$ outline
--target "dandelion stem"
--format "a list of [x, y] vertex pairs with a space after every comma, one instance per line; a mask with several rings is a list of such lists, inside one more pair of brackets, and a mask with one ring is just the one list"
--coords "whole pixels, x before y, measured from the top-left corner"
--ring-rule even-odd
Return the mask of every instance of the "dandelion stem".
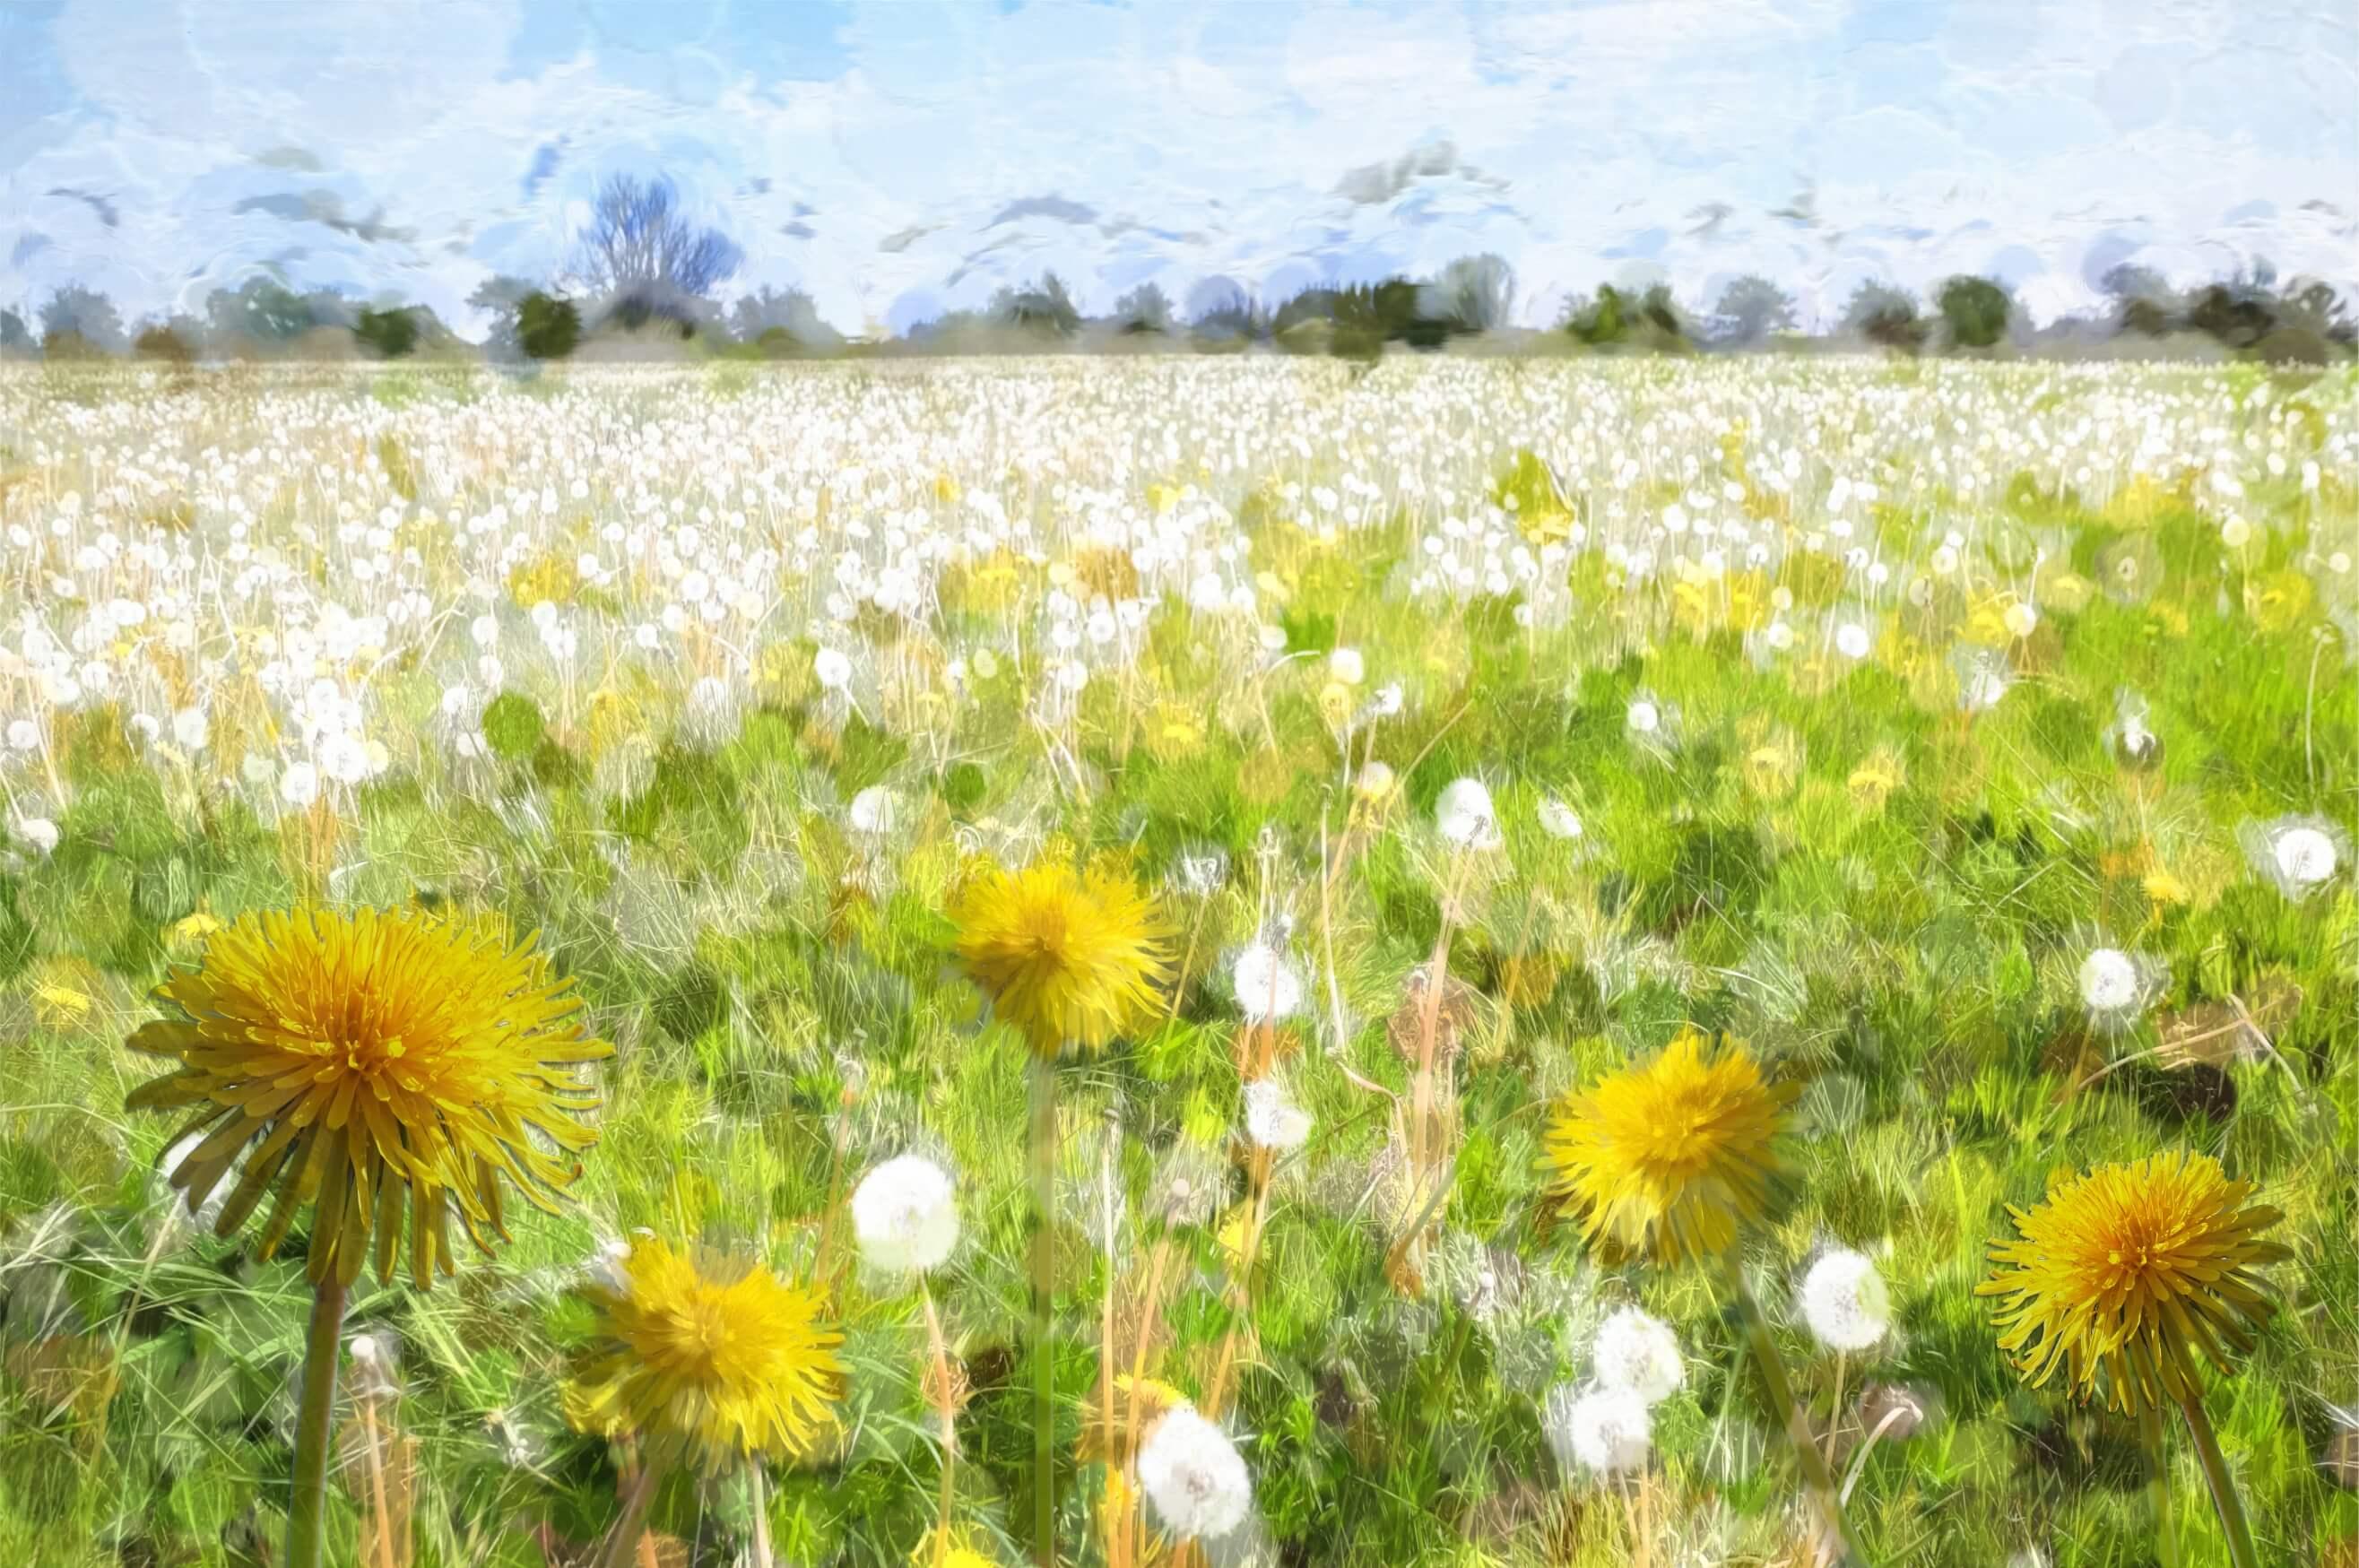
[[1847, 1354], [1840, 1349], [1836, 1357], [1832, 1403], [1829, 1429], [1825, 1442], [1825, 1453], [1831, 1473], [1835, 1459], [1843, 1415], [1843, 1388], [1847, 1367]]
[[386, 1465], [376, 1413], [376, 1399], [373, 1396], [363, 1399], [362, 1407], [373, 1506], [372, 1532], [376, 1549], [375, 1554], [381, 1568], [395, 1568], [394, 1527], [386, 1478]]
[[1101, 1531], [1108, 1544], [1109, 1556], [1120, 1560], [1113, 1546], [1118, 1538], [1126, 1543], [1123, 1524], [1107, 1510], [1116, 1490], [1113, 1484], [1118, 1450], [1114, 1397], [1114, 1348], [1115, 1287], [1115, 1199], [1113, 1164], [1118, 1126], [1110, 1121], [1101, 1157], [1101, 1180], [1103, 1197], [1103, 1252], [1108, 1262], [1106, 1282], [1101, 1299], [1099, 1374], [1099, 1410], [1107, 1470], [1106, 1502], [1101, 1504]]
[[768, 1513], [767, 1491], [763, 1459], [757, 1454], [749, 1459], [747, 1473], [753, 1535], [753, 1568], [775, 1568]]
[[635, 1555], [652, 1556], [640, 1552], [647, 1513], [669, 1467], [669, 1455], [659, 1450], [642, 1455], [639, 1471], [626, 1494], [623, 1511], [601, 1560], [601, 1568], [623, 1568]]
[[2190, 1387], [2179, 1395], [2179, 1404], [2195, 1443], [2228, 1546], [2230, 1561], [2234, 1568], [2259, 1568], [2260, 1562], [2238, 1492], [2198, 1391]]
[[956, 1449], [955, 1407], [945, 1339], [939, 1313], [922, 1273], [919, 1287], [928, 1329], [935, 1378], [938, 1384], [942, 1452], [940, 1463], [939, 1533], [941, 1544], [937, 1557], [946, 1556], [953, 1510]]
[[347, 1288], [332, 1275], [316, 1286], [301, 1377], [288, 1520], [288, 1568], [318, 1568], [323, 1560], [324, 1504], [328, 1454]]
[[1055, 1568], [1055, 1496], [1054, 1373], [1051, 1339], [1055, 1254], [1053, 1227], [1058, 1128], [1055, 1104], [1055, 1062], [1036, 1054], [1029, 1062], [1030, 1136], [1028, 1141], [1033, 1211], [1030, 1294], [1030, 1328], [1033, 1352], [1035, 1525], [1035, 1557], [1043, 1568]]
[[[1838, 1496], [1846, 1506], [1865, 1469], [1870, 1454], [1890, 1428], [1911, 1413], [1906, 1408], [1897, 1408], [1886, 1414], [1867, 1435], [1854, 1457], [1851, 1467]], [[2174, 1568], [2169, 1563], [2164, 1568]]]
[[1858, 1546], [1825, 1460], [1811, 1439], [1768, 1328], [1767, 1319], [1742, 1277], [1742, 1266], [1732, 1253], [1727, 1265], [1727, 1279], [1738, 1303], [1750, 1352], [1770, 1396], [1773, 1411], [1791, 1441], [1813, 1501], [1836, 1541], [1839, 1561], [1865, 1565], [1869, 1560]]
[[2159, 1408], [2148, 1403], [2140, 1412], [2140, 1432], [2148, 1465], [2150, 1496], [2153, 1508], [2160, 1568], [2181, 1568], [2182, 1562], [2178, 1533], [2170, 1505], [2165, 1430]]

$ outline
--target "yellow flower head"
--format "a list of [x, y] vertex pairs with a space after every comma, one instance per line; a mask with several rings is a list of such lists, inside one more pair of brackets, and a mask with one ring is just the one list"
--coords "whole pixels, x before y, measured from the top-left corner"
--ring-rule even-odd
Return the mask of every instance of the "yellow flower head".
[[339, 913], [306, 907], [244, 917], [210, 935], [201, 966], [175, 974], [156, 994], [179, 1009], [186, 1021], [151, 1021], [130, 1037], [133, 1049], [178, 1060], [181, 1068], [131, 1093], [129, 1107], [191, 1112], [180, 1137], [203, 1136], [169, 1174], [193, 1214], [233, 1176], [215, 1231], [231, 1236], [274, 1191], [277, 1199], [260, 1235], [260, 1256], [271, 1256], [305, 1204], [312, 1208], [309, 1276], [350, 1284], [374, 1248], [379, 1279], [390, 1278], [408, 1212], [409, 1276], [419, 1290], [453, 1267], [446, 1218], [452, 1208], [479, 1248], [505, 1237], [502, 1177], [534, 1207], [551, 1214], [597, 1134], [576, 1118], [599, 1104], [572, 1069], [612, 1053], [576, 1022], [580, 1001], [529, 940], [516, 943], [504, 920], [409, 911]]
[[757, 1454], [794, 1459], [810, 1452], [842, 1394], [841, 1333], [821, 1319], [825, 1298], [819, 1288], [790, 1286], [761, 1265], [692, 1258], [657, 1240], [641, 1240], [621, 1262], [617, 1280], [592, 1284], [586, 1292], [600, 1312], [600, 1345], [570, 1393], [571, 1415], [583, 1428], [680, 1443], [704, 1466], [714, 1469]]
[[956, 897], [951, 915], [960, 930], [955, 948], [969, 975], [991, 996], [998, 1016], [1022, 1031], [1038, 1054], [1050, 1057], [1068, 1043], [1096, 1051], [1150, 1014], [1157, 1001], [1151, 985], [1166, 972], [1169, 927], [1150, 898], [1125, 876], [1103, 866], [1081, 874], [1058, 862], [1041, 862], [1017, 874], [993, 868], [973, 881]]
[[910, 1556], [911, 1568], [997, 1568], [994, 1560], [969, 1544], [967, 1538], [947, 1527], [937, 1527], [923, 1537]]
[[2196, 1395], [2196, 1350], [2223, 1373], [2233, 1370], [2228, 1352], [2249, 1352], [2256, 1326], [2274, 1311], [2256, 1267], [2289, 1256], [2287, 1248], [2256, 1238], [2282, 1217], [2275, 1208], [2246, 1205], [2252, 1185], [2229, 1180], [2210, 1156], [2182, 1152], [2097, 1168], [2087, 1174], [2051, 1181], [2046, 1201], [2027, 1212], [2009, 1206], [2020, 1239], [1990, 1243], [1993, 1274], [1977, 1293], [2006, 1298], [1997, 1312], [1998, 1345], [2036, 1388], [2065, 1367], [2073, 1397], [2086, 1402], [2103, 1377], [2109, 1407], [2127, 1414]]
[[1691, 1025], [1686, 1026], [1652, 1062], [1625, 1069], [1560, 1105], [1548, 1128], [1542, 1162], [1552, 1195], [1578, 1216], [1590, 1244], [1646, 1252], [1667, 1263], [1717, 1255], [1731, 1246], [1740, 1227], [1762, 1218], [1769, 1204], [1771, 1181], [1780, 1166], [1777, 1145], [1797, 1085], [1767, 1083], [1744, 1042], [1729, 1040], [1716, 1055], [1708, 1054], [1706, 1038]]

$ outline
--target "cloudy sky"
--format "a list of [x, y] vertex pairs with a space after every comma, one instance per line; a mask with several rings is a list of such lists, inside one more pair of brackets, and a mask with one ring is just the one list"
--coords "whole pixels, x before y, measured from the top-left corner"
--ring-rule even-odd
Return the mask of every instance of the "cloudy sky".
[[182, 308], [255, 273], [428, 303], [468, 329], [467, 294], [495, 271], [545, 278], [560, 270], [603, 176], [667, 172], [699, 215], [732, 234], [750, 258], [732, 288], [799, 285], [844, 330], [900, 328], [1053, 267], [1092, 310], [1148, 278], [1180, 299], [1208, 278], [1279, 297], [1314, 281], [1430, 271], [1459, 254], [1496, 251], [1517, 269], [1519, 317], [1548, 322], [1570, 290], [1661, 278], [1699, 305], [1736, 273], [1764, 271], [1824, 314], [1867, 276], [1921, 287], [1958, 269], [2001, 275], [2041, 319], [2087, 306], [2105, 267], [2133, 258], [2190, 281], [2262, 257], [2349, 286], [2359, 274], [2359, 10], [2347, 0], [1477, 0], [1132, 5], [1041, 0], [0, 0], [0, 306], [34, 305], [67, 280], [104, 288], [131, 314]]

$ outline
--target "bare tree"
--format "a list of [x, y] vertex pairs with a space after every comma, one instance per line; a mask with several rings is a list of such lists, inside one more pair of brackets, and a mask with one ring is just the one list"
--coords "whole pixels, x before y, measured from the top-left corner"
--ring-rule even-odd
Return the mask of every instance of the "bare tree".
[[1489, 253], [1455, 259], [1445, 267], [1438, 278], [1420, 292], [1419, 314], [1449, 321], [1468, 332], [1494, 332], [1508, 324], [1516, 287], [1514, 270], [1501, 256]]
[[643, 180], [617, 174], [602, 187], [590, 225], [581, 238], [573, 270], [587, 291], [605, 298], [609, 312], [633, 327], [658, 315], [689, 325], [701, 314], [691, 307], [735, 273], [745, 258], [739, 246], [720, 230], [697, 227], [681, 211], [677, 189], [669, 179]]

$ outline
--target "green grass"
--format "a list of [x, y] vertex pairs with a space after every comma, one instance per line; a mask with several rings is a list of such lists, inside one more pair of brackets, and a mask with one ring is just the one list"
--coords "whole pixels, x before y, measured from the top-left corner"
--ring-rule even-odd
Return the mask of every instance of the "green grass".
[[[2282, 1211], [2281, 1312], [2210, 1403], [2269, 1562], [2340, 1561], [2359, 1513], [2326, 1462], [2359, 1391], [2359, 1219], [2350, 1149], [2359, 1100], [2359, 910], [2349, 871], [2296, 902], [2248, 865], [2239, 827], [2294, 812], [2359, 829], [2359, 703], [2346, 600], [2261, 601], [2349, 523], [2292, 493], [2260, 498], [2261, 540], [2234, 553], [2184, 506], [2136, 529], [2019, 485], [2006, 517], [2049, 545], [2038, 630], [2006, 644], [2019, 679], [1995, 710], [1968, 716], [1951, 659], [1976, 606], [1953, 586], [1886, 611], [1870, 659], [1821, 658], [1799, 553], [1767, 579], [1794, 591], [1801, 647], [1760, 661], [1719, 611], [1689, 616], [1659, 581], [1625, 587], [1587, 550], [1567, 561], [1571, 612], [1527, 629], [1498, 604], [1411, 599], [1397, 590], [1398, 528], [1345, 536], [1342, 561], [1276, 514], [1249, 523], [1292, 649], [1352, 646], [1407, 702], [1348, 743], [1398, 772], [1381, 800], [1349, 789], [1318, 657], [1265, 665], [1166, 600], [1132, 669], [1092, 681], [1061, 731], [1020, 721], [1037, 666], [977, 679], [947, 722], [844, 706], [811, 684], [807, 647], [716, 732], [668, 690], [625, 693], [615, 724], [513, 690], [480, 715], [488, 759], [429, 748], [339, 802], [325, 862], [212, 778], [163, 768], [121, 741], [125, 713], [86, 710], [59, 747], [61, 842], [1, 877], [0, 1553], [37, 1565], [268, 1563], [278, 1550], [304, 1301], [301, 1236], [269, 1264], [168, 1214], [156, 1166], [169, 1124], [119, 1108], [150, 1064], [121, 1048], [169, 963], [197, 956], [191, 920], [285, 903], [329, 864], [339, 900], [451, 899], [537, 928], [618, 1051], [578, 1203], [426, 1294], [362, 1286], [349, 1325], [397, 1344], [409, 1563], [574, 1563], [618, 1511], [616, 1452], [566, 1424], [561, 1388], [592, 1326], [572, 1286], [600, 1241], [643, 1227], [808, 1271], [838, 1174], [916, 1148], [956, 1175], [966, 1239], [933, 1286], [965, 1381], [956, 1519], [987, 1557], [1020, 1562], [1031, 1511], [1023, 1050], [955, 969], [944, 896], [966, 856], [1057, 844], [1125, 855], [1139, 877], [1176, 886], [1182, 855], [1221, 850], [1232, 873], [1217, 891], [1168, 896], [1188, 963], [1153, 1027], [1062, 1072], [1062, 1308], [1053, 1356], [1066, 1560], [1091, 1563], [1101, 1468], [1074, 1457], [1109, 1290], [1126, 1324], [1163, 1248], [1154, 1375], [1200, 1398], [1236, 1316], [1218, 1218], [1245, 1199], [1228, 954], [1277, 916], [1311, 994], [1285, 1072], [1316, 1130], [1276, 1171], [1230, 1413], [1253, 1475], [1262, 1547], [1285, 1563], [1599, 1563], [1630, 1560], [1622, 1502], [1558, 1472], [1540, 1427], [1546, 1390], [1585, 1371], [1586, 1331], [1613, 1304], [1638, 1301], [1678, 1330], [1690, 1376], [1657, 1418], [1648, 1506], [1657, 1563], [1796, 1562], [1798, 1489], [1723, 1295], [1705, 1274], [1593, 1262], [1545, 1207], [1536, 1164], [1549, 1100], [1697, 1023], [1744, 1038], [1803, 1091], [1794, 1180], [1748, 1262], [1802, 1399], [1827, 1420], [1838, 1371], [1789, 1310], [1795, 1269], [1827, 1239], [1870, 1250], [1893, 1290], [1895, 1332], [1843, 1379], [1913, 1388], [1933, 1417], [1867, 1457], [1853, 1517], [1880, 1563], [2133, 1568], [2159, 1562], [2134, 1423], [2021, 1386], [1995, 1347], [1979, 1281], [1986, 1241], [2059, 1171], [2183, 1147], [2216, 1154]], [[769, 1479], [770, 1532], [780, 1563], [901, 1563], [934, 1524], [939, 1463], [915, 1293], [854, 1274], [839, 1299], [849, 1372], [840, 1439]], [[1432, 831], [1432, 801], [1461, 775], [1486, 780], [1507, 843], [1475, 867], [1446, 944], [1458, 1049], [1444, 1068], [1453, 1172], [1418, 1289], [1386, 1271], [1402, 1208], [1388, 1099], [1409, 1083], [1387, 1027], [1436, 943], [1454, 864]], [[649, 1516], [687, 1563], [734, 1563], [751, 1537], [743, 1480], [675, 1478]], [[2168, 985], [2125, 1033], [2092, 1031], [2073, 976], [2101, 939], [2168, 964]], [[2150, 1054], [2180, 1023], [2244, 1004], [2268, 1049], [2190, 1067]], [[2190, 1564], [2225, 1561], [2191, 1450], [2174, 1433], [2171, 1479]], [[2124, 686], [2147, 699], [2160, 762], [2125, 768], [2103, 739]], [[331, 1478], [331, 1560], [351, 1563], [370, 1506], [364, 1471]], [[2136, 598], [2073, 589], [2131, 535], [2152, 548]], [[1648, 753], [1625, 729], [1638, 694], [1676, 709], [1677, 746]], [[1159, 1218], [1174, 1171], [1221, 1187], [1208, 1223]], [[844, 806], [876, 783], [900, 799], [892, 833], [854, 832]], [[940, 647], [975, 645], [998, 612], [945, 604]], [[1550, 794], [1585, 824], [1576, 849], [1537, 824]], [[1125, 1200], [1111, 1249], [1093, 1215], [1107, 1170]], [[1545, 504], [1531, 466], [1506, 463], [1498, 492]], [[432, 706], [391, 674], [380, 700]]]

